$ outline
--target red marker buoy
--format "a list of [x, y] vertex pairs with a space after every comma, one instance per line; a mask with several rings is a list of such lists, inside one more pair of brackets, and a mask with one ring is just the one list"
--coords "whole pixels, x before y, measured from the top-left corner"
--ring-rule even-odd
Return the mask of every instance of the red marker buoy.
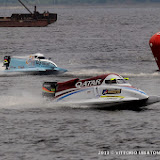
[[149, 43], [151, 49], [154, 56], [154, 57], [160, 71], [160, 32], [159, 32], [155, 34], [150, 38]]

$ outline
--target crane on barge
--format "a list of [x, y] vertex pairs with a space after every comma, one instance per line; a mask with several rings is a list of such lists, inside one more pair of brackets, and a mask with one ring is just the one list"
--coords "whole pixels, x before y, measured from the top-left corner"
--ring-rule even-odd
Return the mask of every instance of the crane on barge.
[[55, 13], [51, 13], [47, 12], [41, 13], [38, 12], [36, 6], [34, 6], [34, 12], [30, 11], [26, 5], [20, 0], [18, 0], [24, 7], [29, 13], [24, 13], [26, 14], [20, 13], [21, 14], [15, 13], [17, 14], [12, 14], [11, 17], [0, 17], [0, 27], [44, 27], [48, 25], [57, 21], [57, 14]]

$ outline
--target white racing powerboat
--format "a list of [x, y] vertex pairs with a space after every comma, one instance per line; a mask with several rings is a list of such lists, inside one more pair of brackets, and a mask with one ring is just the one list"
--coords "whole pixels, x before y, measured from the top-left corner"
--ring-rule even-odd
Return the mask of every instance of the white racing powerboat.
[[44, 97], [45, 96], [49, 97], [54, 100], [52, 101], [54, 102], [67, 103], [85, 105], [94, 107], [98, 108], [105, 107], [110, 107], [118, 105], [126, 104], [134, 102], [146, 102], [149, 97], [145, 92], [132, 86], [132, 85], [128, 83], [128, 79], [114, 73], [109, 73], [111, 74], [107, 74], [87, 79], [81, 80], [77, 78], [64, 82], [44, 82], [42, 88]]

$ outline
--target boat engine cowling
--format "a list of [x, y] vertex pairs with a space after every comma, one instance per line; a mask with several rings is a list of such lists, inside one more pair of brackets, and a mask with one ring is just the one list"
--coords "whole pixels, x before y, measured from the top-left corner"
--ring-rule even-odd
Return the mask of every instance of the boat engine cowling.
[[42, 88], [43, 92], [42, 93], [43, 96], [48, 97], [54, 97], [57, 89], [57, 82], [44, 82]]
[[3, 66], [6, 66], [6, 69], [8, 69], [10, 62], [10, 56], [6, 56], [4, 57]]

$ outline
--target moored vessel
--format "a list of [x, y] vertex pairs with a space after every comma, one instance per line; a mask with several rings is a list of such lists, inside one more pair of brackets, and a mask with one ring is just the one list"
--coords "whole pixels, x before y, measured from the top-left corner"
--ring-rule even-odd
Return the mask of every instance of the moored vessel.
[[57, 22], [57, 14], [55, 13], [49, 13], [48, 11], [43, 13], [39, 13], [36, 8], [36, 5], [34, 8], [34, 12], [30, 11], [24, 4], [21, 0], [18, 0], [27, 10], [30, 13], [26, 13], [24, 14], [20, 13], [12, 14], [11, 17], [0, 17], [0, 27], [44, 27], [50, 24], [55, 22], [56, 20]]

